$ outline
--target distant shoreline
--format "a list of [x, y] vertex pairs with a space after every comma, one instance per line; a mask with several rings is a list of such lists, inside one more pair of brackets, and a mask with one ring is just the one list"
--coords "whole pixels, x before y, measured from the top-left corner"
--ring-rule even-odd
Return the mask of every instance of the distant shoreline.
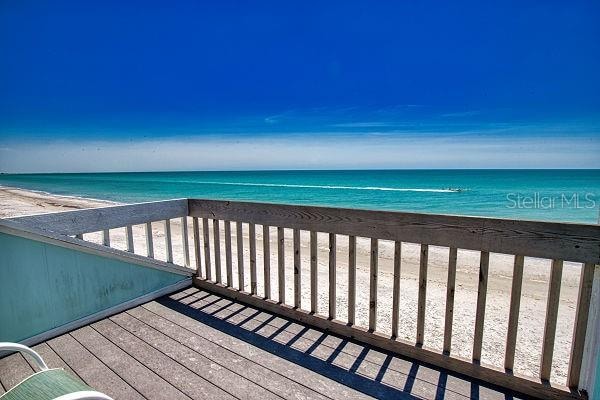
[[87, 198], [76, 196], [55, 194], [43, 191], [0, 185], [0, 218], [5, 218], [17, 216], [43, 213], [52, 212], [67, 211], [75, 209], [94, 208], [119, 204], [120, 203], [104, 200]]

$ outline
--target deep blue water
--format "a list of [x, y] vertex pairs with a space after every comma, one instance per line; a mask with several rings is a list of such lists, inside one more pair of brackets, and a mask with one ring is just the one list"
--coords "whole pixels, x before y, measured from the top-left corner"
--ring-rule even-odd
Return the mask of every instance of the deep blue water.
[[361, 170], [357, 171], [254, 171], [232, 172], [159, 172], [137, 173], [51, 174], [0, 175], [0, 185], [13, 186], [65, 195], [99, 198], [124, 202], [134, 202], [186, 197], [332, 206], [372, 209], [502, 217], [526, 219], [598, 223], [600, 211], [600, 170]]

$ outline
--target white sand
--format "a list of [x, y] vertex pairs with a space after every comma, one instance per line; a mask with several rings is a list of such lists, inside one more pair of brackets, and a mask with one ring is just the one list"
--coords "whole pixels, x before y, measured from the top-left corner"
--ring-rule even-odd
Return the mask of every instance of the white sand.
[[[540, 362], [550, 264], [549, 260], [526, 258], [525, 265], [515, 363], [515, 372], [532, 376], [538, 376]], [[513, 256], [491, 254], [483, 345], [482, 362], [499, 367], [503, 365], [511, 286]], [[479, 252], [459, 250], [458, 255], [452, 345], [452, 354], [466, 358], [471, 358], [477, 294]], [[13, 188], [0, 188], [0, 217], [6, 217], [104, 206], [114, 204], [106, 201], [59, 196]], [[425, 346], [441, 350], [443, 342], [448, 248], [432, 247], [429, 253], [425, 334]], [[565, 384], [581, 264], [565, 263], [563, 273], [552, 375], [552, 382]], [[416, 327], [419, 255], [419, 245], [404, 243], [402, 249], [401, 295], [399, 336], [414, 343], [416, 336]], [[379, 241], [379, 274], [377, 330], [391, 334], [391, 323], [393, 242]], [[357, 247], [357, 325], [368, 325], [369, 239], [358, 238]], [[347, 317], [347, 287], [348, 237], [337, 236], [337, 318], [344, 321]], [[319, 312], [328, 315], [328, 235], [319, 233]], [[302, 308], [310, 309], [309, 233], [301, 232], [302, 283]], [[293, 270], [292, 231], [286, 228], [286, 303], [293, 303]], [[271, 227], [271, 296], [277, 300], [277, 248], [276, 229]], [[263, 295], [262, 227], [256, 226], [258, 293]], [[153, 227], [155, 253], [157, 258], [165, 260], [164, 223], [156, 222]], [[174, 258], [176, 263], [183, 264], [180, 220], [172, 220]], [[135, 253], [146, 254], [145, 234], [142, 226], [134, 226]], [[249, 290], [249, 275], [248, 226], [244, 224], [245, 289]], [[124, 229], [111, 230], [111, 246], [125, 250]], [[237, 267], [236, 228], [232, 222], [233, 283], [237, 287]], [[221, 222], [221, 251], [223, 280], [225, 275], [224, 226]], [[86, 234], [84, 238], [97, 243], [102, 242], [100, 233]], [[190, 249], [192, 265], [195, 265], [194, 252]], [[211, 253], [214, 280], [214, 252]], [[189, 222], [189, 238], [193, 237]]]

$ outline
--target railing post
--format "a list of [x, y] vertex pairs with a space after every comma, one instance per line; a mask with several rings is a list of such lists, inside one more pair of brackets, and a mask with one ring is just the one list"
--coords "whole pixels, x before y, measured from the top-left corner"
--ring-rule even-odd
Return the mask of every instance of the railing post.
[[168, 219], [164, 221], [165, 223], [165, 236], [166, 258], [166, 262], [169, 263], [173, 263], [172, 241], [170, 220]]
[[483, 340], [483, 334], [485, 315], [489, 264], [489, 252], [483, 250], [480, 254], [480, 258], [479, 279], [477, 300], [473, 350], [472, 357], [474, 363], [479, 363], [481, 359], [482, 346]]
[[127, 247], [127, 251], [133, 253], [134, 253], [134, 242], [132, 226], [131, 225], [127, 225], [125, 229]]
[[236, 225], [237, 261], [239, 290], [244, 291], [245, 289], [245, 281], [244, 260], [243, 237], [243, 231], [242, 222], [238, 221], [237, 220]]
[[195, 267], [196, 271], [196, 276], [202, 276], [201, 269], [201, 261], [200, 238], [200, 233], [199, 222], [197, 217], [193, 217], [192, 220], [193, 237], [194, 245]]
[[188, 231], [187, 216], [183, 216], [181, 219], [182, 244], [183, 248], [184, 258], [184, 265], [189, 268], [191, 263], [190, 260], [189, 242], [188, 235]]
[[203, 242], [204, 251], [205, 265], [205, 275], [206, 279], [211, 280], [212, 278], [212, 270], [210, 256], [210, 243], [209, 238], [210, 236], [208, 218], [202, 218]]
[[220, 243], [220, 233], [219, 220], [214, 218], [213, 222], [213, 226], [214, 248], [214, 254], [216, 282], [221, 284], [222, 280], [221, 262]]
[[317, 232], [311, 230], [310, 235], [310, 269], [311, 277], [310, 281], [311, 299], [311, 313], [318, 313], [318, 243]]
[[505, 359], [504, 366], [506, 370], [512, 371], [514, 367], [514, 357], [515, 353], [518, 324], [522, 286], [523, 271], [524, 263], [524, 256], [515, 254], [513, 270], [513, 275], [509, 313], [508, 329], [507, 332]]
[[563, 268], [563, 261], [554, 259], [552, 263], [549, 286], [548, 288], [547, 305], [544, 330], [540, 368], [540, 379], [546, 381], [550, 380], [557, 321], [560, 296], [562, 272]]
[[394, 247], [394, 255], [393, 286], [392, 316], [392, 337], [398, 337], [399, 315], [400, 293], [401, 269], [401, 242], [395, 240]]
[[449, 249], [448, 275], [447, 280], [446, 306], [445, 313], [444, 336], [443, 352], [449, 355], [451, 351], [452, 332], [453, 324], [455, 286], [456, 274], [457, 250], [454, 246]]
[[257, 293], [257, 280], [256, 257], [256, 239], [255, 224], [251, 223], [249, 225], [250, 263], [250, 270], [251, 294], [256, 295]]
[[224, 221], [225, 229], [224, 227], [225, 243], [225, 247], [226, 269], [226, 284], [229, 288], [233, 286], [232, 269], [232, 259], [231, 236], [231, 222], [228, 220]]
[[279, 303], [285, 303], [285, 252], [284, 231], [284, 227], [277, 227], [278, 253], [278, 279]]
[[349, 236], [349, 242], [348, 281], [348, 322], [351, 326], [355, 324], [356, 302], [356, 236]]
[[418, 296], [417, 334], [416, 339], [416, 346], [422, 346], [424, 342], [424, 328], [426, 305], [427, 278], [428, 266], [428, 244], [421, 244], [420, 255], [419, 281]]
[[587, 325], [581, 368], [585, 373], [579, 380], [579, 389], [586, 390], [590, 399], [600, 399], [600, 350], [600, 312], [600, 265], [595, 265], [592, 269], [592, 274], [591, 291]]
[[337, 249], [336, 242], [336, 233], [330, 233], [329, 236], [329, 319], [336, 319], [336, 253]]
[[108, 229], [104, 230], [103, 231], [103, 237], [102, 244], [105, 246], [110, 246], [110, 234]]
[[[585, 263], [582, 267], [576, 311], [575, 322], [570, 359], [569, 369], [567, 379], [567, 386], [573, 389], [578, 388], [580, 382], [582, 361], [584, 350], [590, 306], [590, 301], [592, 293], [594, 277], [594, 271], [595, 267], [594, 263]], [[600, 384], [596, 381], [596, 385]]]
[[375, 331], [377, 323], [377, 315], [378, 273], [378, 239], [372, 237], [371, 241], [370, 258], [370, 287], [369, 294], [370, 292], [369, 309], [369, 331]]
[[301, 308], [301, 299], [302, 295], [301, 288], [301, 267], [300, 244], [300, 233], [299, 229], [293, 229], [293, 240], [294, 262], [294, 306], [297, 308]]
[[145, 225], [146, 241], [147, 252], [147, 256], [150, 258], [154, 258], [153, 240], [152, 223], [148, 221]]
[[263, 268], [264, 290], [264, 295], [266, 299], [271, 299], [271, 284], [270, 261], [270, 230], [268, 225], [263, 225]]

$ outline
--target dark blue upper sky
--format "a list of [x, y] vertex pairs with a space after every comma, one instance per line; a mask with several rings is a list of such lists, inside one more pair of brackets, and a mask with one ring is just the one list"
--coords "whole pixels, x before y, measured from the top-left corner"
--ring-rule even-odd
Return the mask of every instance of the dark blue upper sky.
[[[418, 112], [401, 111], [413, 118], [430, 111], [496, 120], [548, 120], [597, 118], [600, 105], [600, 2], [552, 1], [516, 2], [264, 2], [221, 1], [209, 2], [148, 2], [14, 1], [0, 5], [0, 113], [1, 130], [58, 127], [84, 127], [106, 129], [122, 126], [143, 126], [179, 117], [190, 123], [206, 127], [265, 123], [265, 118], [291, 111], [314, 118], [320, 109], [333, 108], [332, 114], [349, 107], [357, 108], [356, 118], [362, 122], [362, 114], [391, 107], [418, 106]], [[343, 124], [353, 119], [351, 111], [343, 117], [331, 115]]]
[[600, 1], [445, 2], [441, 1], [337, 2], [295, 1], [191, 1], [163, 2], [141, 1], [18, 1], [2, 1], [0, 12], [0, 139], [31, 138], [76, 138], [200, 136], [210, 134], [248, 135], [333, 132], [419, 134], [453, 132], [506, 132], [518, 135], [574, 134], [597, 137], [600, 118]]

